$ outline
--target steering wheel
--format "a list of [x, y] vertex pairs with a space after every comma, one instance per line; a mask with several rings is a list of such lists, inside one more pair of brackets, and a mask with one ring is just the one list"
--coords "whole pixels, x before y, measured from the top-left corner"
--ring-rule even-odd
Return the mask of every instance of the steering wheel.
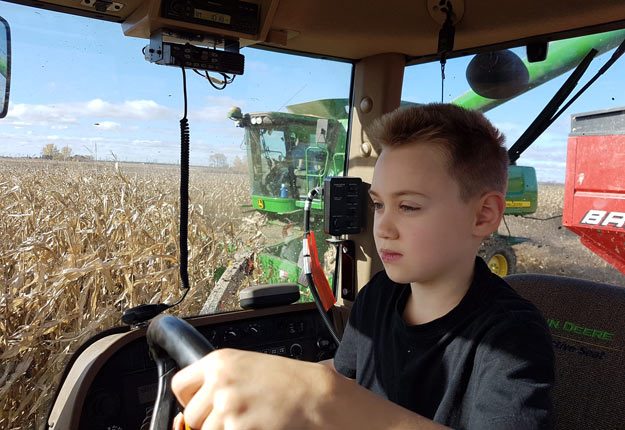
[[170, 430], [176, 413], [176, 402], [171, 389], [171, 380], [177, 369], [185, 367], [197, 361], [215, 349], [193, 326], [181, 319], [170, 315], [159, 315], [151, 321], [147, 331], [147, 340], [151, 354], [157, 365], [158, 375], [158, 389], [156, 401], [153, 410], [149, 430]]

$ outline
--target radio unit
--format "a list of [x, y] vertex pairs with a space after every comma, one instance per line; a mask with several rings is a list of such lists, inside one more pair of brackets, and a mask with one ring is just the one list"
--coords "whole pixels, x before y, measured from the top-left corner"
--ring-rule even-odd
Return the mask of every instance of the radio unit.
[[[159, 30], [150, 37], [150, 45], [145, 47], [144, 53], [146, 60], [158, 64], [190, 68], [201, 70], [240, 75], [244, 74], [244, 56], [239, 53], [239, 42], [235, 40], [229, 40], [223, 39], [208, 41], [200, 37], [192, 37], [181, 33], [164, 30]], [[208, 43], [213, 47], [200, 46], [194, 45], [198, 43]], [[224, 50], [216, 49], [217, 46], [222, 46]], [[190, 39], [194, 44], [188, 43]]]

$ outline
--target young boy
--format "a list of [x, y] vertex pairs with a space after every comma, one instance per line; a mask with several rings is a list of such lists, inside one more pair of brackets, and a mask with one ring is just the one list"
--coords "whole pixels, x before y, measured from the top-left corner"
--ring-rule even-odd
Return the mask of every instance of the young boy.
[[298, 429], [311, 428], [432, 429], [448, 427], [463, 429], [541, 429], [552, 427], [550, 392], [554, 377], [554, 359], [548, 327], [538, 311], [498, 277], [476, 255], [481, 241], [497, 229], [504, 212], [508, 160], [502, 136], [481, 114], [450, 105], [436, 104], [397, 110], [381, 117], [367, 130], [372, 143], [382, 149], [374, 171], [370, 193], [375, 212], [374, 233], [376, 248], [386, 270], [376, 274], [358, 295], [333, 364], [338, 374], [318, 365], [242, 351], [220, 350], [177, 374], [173, 381], [174, 392], [185, 407], [184, 420], [193, 428], [237, 428]]

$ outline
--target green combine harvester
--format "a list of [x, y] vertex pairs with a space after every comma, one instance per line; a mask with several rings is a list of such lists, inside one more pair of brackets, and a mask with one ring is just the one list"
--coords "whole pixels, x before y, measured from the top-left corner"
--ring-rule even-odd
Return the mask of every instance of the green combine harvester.
[[[301, 217], [306, 197], [312, 188], [323, 185], [325, 177], [343, 175], [346, 153], [349, 100], [343, 98], [319, 100], [287, 106], [288, 112], [260, 112], [243, 114], [239, 108], [233, 108], [227, 116], [244, 129], [251, 186], [251, 206], [256, 210], [270, 214], [277, 231], [283, 232], [270, 239], [271, 244], [258, 256], [265, 282], [297, 282], [300, 271], [297, 263], [301, 247]], [[544, 61], [534, 62], [518, 59], [528, 71], [527, 79], [513, 97], [503, 99], [487, 98], [471, 90], [456, 98], [452, 103], [485, 112], [574, 68], [590, 49], [596, 49], [600, 55], [616, 47], [625, 36], [624, 30], [610, 32], [550, 43], [548, 56]], [[510, 165], [505, 215], [522, 216], [532, 214], [537, 210], [538, 189], [535, 168], [527, 166]], [[526, 241], [522, 237], [494, 235], [483, 243], [479, 253], [486, 261], [493, 272], [503, 277], [516, 271], [516, 256], [512, 246]], [[313, 202], [312, 209], [318, 215], [312, 224], [317, 237], [323, 237], [323, 202], [318, 199]], [[319, 255], [324, 255], [328, 246], [324, 240], [318, 240]], [[416, 104], [411, 102], [402, 102], [403, 106]], [[506, 56], [517, 55], [505, 50]], [[294, 234], [283, 234], [286, 230]]]

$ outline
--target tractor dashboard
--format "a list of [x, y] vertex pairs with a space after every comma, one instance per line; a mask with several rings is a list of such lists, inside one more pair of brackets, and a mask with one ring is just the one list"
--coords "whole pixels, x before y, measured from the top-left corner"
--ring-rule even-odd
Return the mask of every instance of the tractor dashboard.
[[[156, 364], [149, 354], [145, 336], [145, 328], [141, 328], [100, 338], [85, 346], [71, 361], [71, 367], [58, 391], [57, 408], [53, 409], [49, 418], [50, 428], [55, 429], [69, 428], [81, 430], [105, 430], [113, 428], [139, 429], [151, 417], [151, 407], [156, 396], [157, 378]], [[187, 320], [217, 348], [237, 348], [313, 362], [332, 358], [336, 347], [315, 308], [309, 304], [301, 304], [261, 311], [242, 311], [209, 318], [201, 317]]]

